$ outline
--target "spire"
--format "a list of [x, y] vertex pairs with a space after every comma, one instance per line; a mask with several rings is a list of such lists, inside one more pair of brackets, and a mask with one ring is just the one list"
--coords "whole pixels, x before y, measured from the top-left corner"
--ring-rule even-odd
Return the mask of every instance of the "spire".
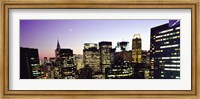
[[57, 49], [61, 50], [60, 49], [60, 46], [58, 38], [57, 40]]

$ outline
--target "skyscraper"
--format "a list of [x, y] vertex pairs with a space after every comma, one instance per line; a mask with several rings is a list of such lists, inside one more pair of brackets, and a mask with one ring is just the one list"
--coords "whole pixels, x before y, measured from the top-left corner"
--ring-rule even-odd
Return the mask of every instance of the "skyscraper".
[[83, 55], [83, 62], [85, 67], [89, 66], [90, 67], [92, 68], [93, 72], [94, 73], [100, 70], [100, 66], [99, 63], [100, 65], [99, 50], [97, 48], [97, 44], [93, 43], [86, 43], [84, 44]]
[[60, 53], [59, 55], [61, 47], [60, 46], [59, 41], [57, 41], [57, 48], [55, 50], [55, 58], [54, 71], [54, 78], [57, 79], [62, 79], [62, 72], [61, 74], [62, 70], [61, 71], [62, 68], [61, 64], [62, 62], [61, 63]]
[[40, 78], [41, 74], [41, 68], [39, 62], [39, 60], [38, 49], [30, 48], [26, 48], [20, 47], [20, 79], [36, 79]]
[[55, 51], [55, 55], [57, 59], [58, 58], [61, 56], [59, 56], [59, 52], [61, 48], [58, 40], [57, 42], [57, 47]]
[[74, 65], [73, 56], [73, 51], [70, 49], [63, 49], [61, 48], [59, 53], [60, 55], [61, 61], [62, 73], [62, 77], [65, 79], [75, 79], [76, 66]]
[[150, 58], [153, 64], [152, 68], [154, 71], [154, 78], [163, 79], [179, 79], [180, 77], [180, 20], [169, 20], [169, 23], [168, 23], [158, 26], [151, 28], [151, 32], [150, 51]]
[[55, 51], [56, 59], [56, 66], [54, 66], [55, 76], [55, 78], [62, 79], [60, 78], [69, 79], [74, 79], [75, 77], [76, 68], [74, 64], [73, 57], [73, 50], [69, 49], [64, 49], [60, 47], [60, 44], [58, 40], [57, 42], [57, 47]]
[[133, 61], [132, 59], [133, 63], [141, 63], [142, 61], [142, 48], [141, 43], [142, 45], [141, 40], [140, 34], [134, 34], [132, 41], [132, 57]]
[[100, 42], [99, 43], [100, 56], [100, 60], [101, 72], [104, 73], [105, 73], [105, 68], [110, 67], [111, 63], [111, 54], [112, 46], [112, 42], [104, 41]]
[[84, 64], [83, 63], [83, 55], [79, 54], [75, 54], [73, 55], [74, 59], [74, 64], [76, 65], [77, 69], [78, 70], [82, 68], [83, 68]]

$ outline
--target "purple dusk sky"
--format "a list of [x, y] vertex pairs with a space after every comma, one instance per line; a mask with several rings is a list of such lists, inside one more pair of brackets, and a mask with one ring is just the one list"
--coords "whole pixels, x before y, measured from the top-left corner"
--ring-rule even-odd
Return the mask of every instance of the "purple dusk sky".
[[169, 21], [167, 20], [20, 20], [20, 46], [22, 47], [37, 48], [39, 51], [39, 55], [40, 59], [43, 59], [43, 57], [55, 57], [55, 51], [57, 43], [58, 38], [62, 49], [63, 48], [68, 48], [72, 49], [74, 54], [82, 54], [83, 52], [83, 47], [84, 43], [97, 43], [101, 41], [111, 41], [112, 43], [112, 47], [114, 48], [117, 44], [117, 42], [122, 41], [128, 41], [129, 43], [128, 47], [131, 49], [133, 35], [138, 33], [141, 35], [142, 41], [142, 49], [145, 50], [149, 50], [150, 48], [150, 28], [167, 23]]

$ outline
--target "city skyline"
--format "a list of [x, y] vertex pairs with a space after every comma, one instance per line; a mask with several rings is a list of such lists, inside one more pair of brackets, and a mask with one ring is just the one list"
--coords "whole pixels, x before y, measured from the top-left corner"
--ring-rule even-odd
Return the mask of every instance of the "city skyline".
[[[36, 22], [32, 21], [33, 23], [28, 25], [33, 27], [29, 30], [29, 28], [25, 28], [24, 30], [36, 32], [38, 32], [32, 35], [26, 35], [22, 33], [21, 37], [28, 38], [26, 42], [21, 42], [23, 43], [39, 45], [43, 47], [35, 47], [31, 46], [25, 47], [20, 45], [20, 78], [23, 79], [180, 79], [180, 34], [180, 20], [168, 20], [168, 22], [158, 25], [152, 26], [149, 28], [150, 36], [147, 35], [148, 32], [136, 33], [132, 34], [127, 31], [132, 31], [137, 27], [132, 28], [132, 23], [136, 24], [138, 21], [138, 29], [143, 21], [129, 20], [131, 21], [123, 20], [67, 20], [67, 22], [73, 24], [77, 23], [74, 28], [70, 28], [66, 34], [62, 34], [62, 37], [65, 41], [64, 45], [68, 44], [64, 48], [57, 37], [56, 47], [52, 44], [53, 38], [54, 40], [56, 34], [51, 33], [54, 29], [58, 31], [61, 27], [67, 25], [60, 23], [58, 25], [57, 21], [53, 24], [51, 20], [44, 24], [37, 24], [37, 19]], [[41, 49], [39, 48], [47, 48], [55, 52], [49, 57], [48, 55], [44, 56], [39, 53]], [[72, 32], [75, 27], [76, 27], [77, 32], [73, 33]], [[39, 31], [46, 32], [43, 34], [37, 34]], [[58, 28], [51, 26], [52, 24], [59, 26]], [[85, 32], [88, 30], [87, 35], [79, 32]], [[145, 27], [151, 24], [149, 24], [142, 27], [141, 32]], [[49, 53], [46, 49], [44, 54]], [[125, 37], [122, 41], [118, 39]], [[117, 25], [122, 22], [124, 24]], [[126, 30], [124, 34], [121, 32]], [[41, 38], [36, 40], [36, 37]], [[151, 22], [147, 20], [146, 23]], [[96, 34], [92, 31], [98, 32]], [[49, 32], [51, 34], [44, 34]], [[150, 47], [148, 49], [148, 42]], [[41, 28], [45, 26], [45, 29]], [[52, 49], [48, 48], [52, 46]], [[36, 30], [32, 29], [37, 28]], [[53, 29], [49, 28], [52, 27]]]
[[131, 49], [132, 41], [133, 34], [138, 33], [141, 35], [142, 41], [142, 49], [145, 50], [149, 50], [150, 48], [150, 28], [166, 23], [170, 20], [20, 20], [20, 46], [23, 47], [27, 47], [38, 48], [39, 50], [39, 56], [40, 60], [44, 58], [45, 57], [52, 57], [56, 56], [54, 51], [56, 47], [57, 40], [59, 40], [61, 48], [69, 48], [73, 50], [74, 54], [83, 54], [83, 47], [84, 43], [97, 43], [101, 41], [111, 41], [113, 45], [111, 46], [114, 47], [117, 45], [117, 42], [124, 41], [128, 41], [129, 43], [128, 47], [129, 51]]

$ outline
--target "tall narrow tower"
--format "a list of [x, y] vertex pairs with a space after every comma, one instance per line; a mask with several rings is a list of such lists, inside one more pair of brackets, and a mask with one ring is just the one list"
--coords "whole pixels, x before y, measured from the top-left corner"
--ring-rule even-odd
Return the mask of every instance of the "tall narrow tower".
[[134, 34], [132, 41], [132, 62], [135, 63], [141, 63], [142, 59], [142, 52], [141, 39], [140, 34]]
[[55, 51], [55, 55], [57, 59], [58, 58], [60, 57], [59, 54], [61, 48], [59, 42], [59, 40], [57, 40], [57, 47]]

